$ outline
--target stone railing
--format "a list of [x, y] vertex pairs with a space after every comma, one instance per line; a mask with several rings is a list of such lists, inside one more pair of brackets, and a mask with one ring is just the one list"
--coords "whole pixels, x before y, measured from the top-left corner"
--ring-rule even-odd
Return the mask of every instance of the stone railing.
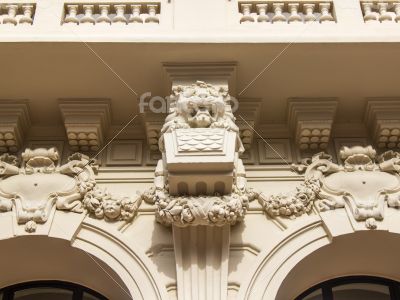
[[26, 4], [16, 3], [0, 3], [0, 24], [9, 25], [13, 26], [25, 24], [32, 25], [35, 11], [35, 4], [33, 3]]
[[240, 23], [303, 23], [318, 22], [322, 23], [327, 22], [336, 22], [333, 12], [333, 2], [327, 1], [322, 2], [316, 1], [306, 2], [302, 1], [254, 1], [250, 2], [246, 1], [247, 2], [239, 2]]
[[62, 23], [65, 24], [87, 24], [91, 25], [100, 24], [144, 24], [158, 24], [160, 21], [160, 3], [134, 3], [80, 3], [72, 4], [74, 3], [65, 4], [65, 16]]
[[364, 20], [366, 22], [400, 22], [400, 1], [394, 2], [396, 1], [378, 1], [380, 2], [372, 1], [362, 1], [361, 4]]

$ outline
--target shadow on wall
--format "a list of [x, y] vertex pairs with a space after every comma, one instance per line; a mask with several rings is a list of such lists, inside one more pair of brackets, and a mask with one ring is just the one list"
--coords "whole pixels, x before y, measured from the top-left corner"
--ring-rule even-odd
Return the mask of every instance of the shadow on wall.
[[276, 300], [282, 300], [293, 299], [304, 291], [317, 284], [324, 281], [335, 278], [352, 275], [366, 275], [382, 277], [400, 281], [400, 261], [397, 254], [400, 253], [400, 235], [384, 231], [363, 231], [354, 233], [340, 236], [333, 239], [332, 243], [316, 250], [301, 261], [293, 268], [281, 284], [277, 295]]
[[89, 288], [100, 293], [110, 299], [114, 299], [127, 300], [132, 298], [125, 292], [129, 290], [117, 274], [108, 266], [94, 257], [79, 249], [72, 247], [69, 241], [45, 236], [22, 236], [14, 238], [0, 241], [1, 256], [8, 258], [2, 260], [1, 267], [2, 275], [7, 274], [7, 276], [0, 276], [0, 288], [23, 282], [42, 280], [56, 280], [75, 283]]

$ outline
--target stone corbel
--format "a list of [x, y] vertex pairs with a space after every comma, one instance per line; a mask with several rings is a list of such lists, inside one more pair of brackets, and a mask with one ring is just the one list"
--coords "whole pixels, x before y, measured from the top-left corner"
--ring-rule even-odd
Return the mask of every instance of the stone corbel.
[[289, 194], [275, 195], [268, 196], [262, 193], [257, 194], [258, 200], [268, 215], [274, 217], [283, 217], [294, 218], [310, 212], [314, 207], [321, 212], [342, 208], [350, 215], [354, 223], [364, 222], [367, 229], [376, 229], [383, 219], [388, 208], [400, 208], [400, 153], [391, 151], [378, 155], [371, 146], [365, 147], [357, 146], [355, 147], [343, 147], [340, 151], [340, 155], [344, 163], [340, 164], [333, 163], [329, 155], [320, 152], [309, 159], [305, 159], [301, 165], [294, 166], [298, 172], [305, 172], [305, 180], [295, 191]]
[[111, 113], [111, 107], [108, 99], [61, 99], [59, 105], [63, 118], [70, 149], [74, 152], [97, 152], [103, 145], [107, 131], [110, 125]]
[[400, 121], [399, 117], [400, 113], [400, 99], [368, 99], [365, 120], [367, 126], [370, 130], [372, 138], [378, 149], [387, 150], [400, 149]]
[[20, 168], [18, 164], [17, 157], [6, 154], [0, 155], [0, 212], [8, 212], [13, 211], [17, 224], [25, 226], [25, 231], [30, 233], [35, 232], [38, 224], [45, 224], [52, 216], [55, 209], [80, 213], [86, 212], [98, 218], [108, 221], [117, 221], [122, 220], [126, 223], [132, 222], [141, 202], [142, 197], [138, 196], [134, 199], [113, 196], [104, 189], [96, 185], [94, 169], [92, 162], [86, 155], [76, 153], [69, 157], [67, 164], [59, 165], [59, 154], [55, 148], [45, 149], [40, 148], [35, 150], [27, 149], [22, 153]]
[[22, 101], [2, 100], [0, 104], [0, 153], [15, 153], [20, 150], [23, 143], [24, 134], [30, 125], [30, 119], [29, 114], [28, 105], [26, 101]]
[[326, 151], [330, 141], [332, 126], [336, 112], [337, 102], [335, 98], [329, 98], [307, 99], [298, 98], [294, 99], [289, 99], [288, 106], [288, 117], [289, 127], [293, 133], [301, 158], [311, 153], [314, 154], [319, 151]]
[[[163, 225], [172, 226], [173, 232], [177, 275], [178, 299], [192, 299], [193, 294], [200, 300], [212, 299], [222, 300], [227, 298], [227, 286], [230, 226], [242, 221], [248, 208], [249, 202], [256, 196], [246, 186], [245, 170], [239, 155], [244, 151], [239, 129], [235, 122], [228, 90], [228, 80], [219, 78], [217, 70], [215, 77], [208, 77], [208, 82], [192, 80], [190, 74], [196, 71], [196, 67], [181, 68], [169, 65], [167, 69], [175, 74], [170, 75], [173, 80], [169, 113], [160, 131], [159, 148], [162, 153], [162, 159], [158, 162], [155, 172], [155, 179], [153, 188], [143, 194], [143, 199], [156, 205], [156, 220]], [[199, 79], [214, 73], [203, 66], [197, 66]], [[228, 70], [227, 66], [220, 67], [220, 75]], [[219, 279], [210, 283], [208, 279], [209, 275]], [[200, 264], [193, 264], [194, 260]]]
[[257, 124], [259, 120], [260, 111], [261, 105], [261, 99], [236, 99], [234, 104], [238, 107], [233, 107], [233, 111], [236, 118], [240, 133], [240, 137], [242, 141], [245, 151], [250, 150], [252, 146], [254, 138], [254, 129]]

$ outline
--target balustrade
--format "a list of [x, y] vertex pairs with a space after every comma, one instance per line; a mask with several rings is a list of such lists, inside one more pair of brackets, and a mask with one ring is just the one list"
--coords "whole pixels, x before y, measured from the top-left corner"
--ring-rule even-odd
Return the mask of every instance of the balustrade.
[[375, 22], [400, 22], [400, 1], [396, 2], [388, 1], [373, 2], [371, 1], [362, 1], [361, 4], [364, 20], [366, 23]]
[[4, 3], [0, 4], [0, 24], [15, 26], [24, 24], [31, 25], [33, 24], [33, 19], [35, 11], [35, 4], [32, 3], [28, 4]]
[[107, 24], [111, 25], [116, 24], [121, 24], [125, 25], [130, 24], [159, 24], [160, 20], [160, 3], [110, 3], [74, 4], [65, 4], [65, 17], [62, 24], [71, 24], [75, 25], [84, 24], [94, 25], [99, 24]]
[[265, 22], [274, 23], [308, 23], [317, 22], [321, 23], [328, 22], [334, 22], [335, 20], [333, 13], [333, 2], [328, 1], [322, 2], [314, 1], [310, 2], [290, 1], [270, 2], [272, 1], [264, 2], [255, 1], [251, 2], [239, 2], [240, 23], [267, 23]]

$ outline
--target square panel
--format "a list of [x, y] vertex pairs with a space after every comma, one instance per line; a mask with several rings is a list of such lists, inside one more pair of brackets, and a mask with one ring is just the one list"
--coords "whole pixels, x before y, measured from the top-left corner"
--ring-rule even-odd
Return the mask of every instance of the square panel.
[[285, 163], [292, 163], [292, 152], [289, 139], [265, 139], [265, 141], [262, 139], [258, 139], [257, 142], [258, 143], [259, 159], [260, 164], [267, 164], [272, 163], [270, 164]]
[[142, 165], [142, 141], [124, 140], [122, 141], [115, 141], [110, 145], [108, 146], [107, 151], [106, 164], [107, 166], [126, 165]]

